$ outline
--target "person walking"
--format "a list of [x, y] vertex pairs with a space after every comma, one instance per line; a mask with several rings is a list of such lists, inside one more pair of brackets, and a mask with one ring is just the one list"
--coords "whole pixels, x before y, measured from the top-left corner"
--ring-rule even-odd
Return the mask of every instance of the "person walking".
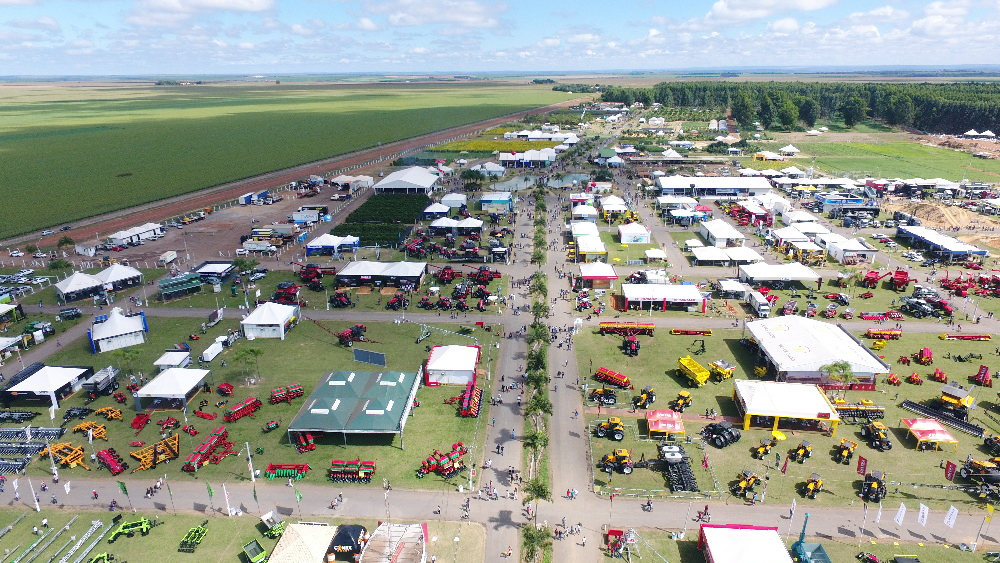
[[585, 536], [583, 538], [582, 536], [581, 545], [583, 547], [585, 547], [586, 543], [587, 540]]
[[96, 489], [92, 491], [92, 498], [95, 500], [99, 498], [98, 491], [97, 493]]

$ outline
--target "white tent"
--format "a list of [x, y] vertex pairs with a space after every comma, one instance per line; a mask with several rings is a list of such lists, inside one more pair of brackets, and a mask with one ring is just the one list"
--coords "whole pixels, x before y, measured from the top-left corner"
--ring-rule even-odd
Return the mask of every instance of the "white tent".
[[491, 162], [487, 162], [480, 165], [472, 167], [472, 170], [478, 171], [489, 177], [499, 177], [504, 175], [506, 171], [506, 168], [496, 163]]
[[819, 275], [810, 268], [798, 262], [792, 262], [784, 264], [770, 264], [762, 263], [743, 265], [739, 266], [741, 280], [745, 282], [780, 281], [816, 281], [820, 279]]
[[125, 315], [121, 308], [116, 307], [105, 317], [97, 317], [88, 333], [93, 353], [102, 353], [117, 349], [145, 343], [145, 334], [148, 330], [144, 313], [140, 313], [132, 315]]
[[716, 219], [700, 223], [700, 234], [708, 241], [710, 245], [721, 247], [742, 245], [745, 238], [745, 236], [729, 223], [721, 219]]
[[296, 323], [299, 317], [299, 307], [295, 305], [287, 305], [271, 302], [265, 302], [260, 305], [249, 315], [241, 321], [241, 326], [245, 335], [248, 339], [259, 338], [279, 338], [283, 340], [288, 329]]
[[572, 209], [572, 215], [574, 219], [595, 220], [598, 215], [598, 211], [593, 206], [587, 205], [578, 205]]
[[752, 263], [763, 262], [764, 258], [756, 251], [750, 247], [742, 246], [737, 247], [728, 247], [724, 249], [730, 260], [734, 262], [745, 262]]
[[685, 248], [689, 250], [699, 247], [705, 247], [704, 243], [698, 239], [689, 239], [685, 241]]
[[571, 236], [575, 237], [590, 236], [599, 237], [599, 230], [595, 223], [577, 221], [570, 224]]
[[790, 144], [779, 149], [779, 153], [783, 155], [793, 156], [797, 154], [801, 151], [794, 146]]
[[618, 232], [621, 244], [647, 244], [651, 242], [651, 235], [649, 230], [640, 224], [636, 223], [628, 223], [630, 224], [618, 225]]
[[442, 203], [433, 203], [423, 210], [424, 215], [443, 214], [447, 214], [452, 208]]
[[697, 206], [697, 200], [691, 197], [683, 196], [665, 195], [667, 196], [660, 196], [656, 198], [656, 203], [658, 207], [675, 208], [692, 208]]
[[663, 250], [654, 248], [655, 249], [647, 249], [645, 252], [646, 263], [659, 260], [667, 260], [667, 255]]
[[330, 255], [338, 253], [345, 247], [350, 251], [356, 249], [360, 243], [360, 238], [355, 236], [336, 236], [328, 233], [324, 233], [306, 244], [306, 256], [323, 255]]
[[55, 284], [56, 292], [61, 299], [66, 302], [78, 300], [98, 294], [103, 288], [105, 282], [96, 276], [80, 272], [74, 272], [73, 274], [61, 281]]
[[143, 276], [142, 272], [135, 268], [121, 264], [112, 264], [112, 265], [94, 275], [103, 282], [105, 287], [109, 287], [114, 290], [118, 290], [127, 287], [141, 283]]
[[788, 550], [776, 528], [765, 529], [719, 525], [703, 524], [700, 529], [701, 539], [699, 543], [705, 553], [705, 560], [715, 563], [793, 563]]
[[626, 204], [625, 200], [620, 197], [614, 195], [610, 195], [601, 199], [600, 203], [602, 208], [606, 207], [610, 205], [624, 205]]
[[428, 386], [435, 386], [443, 384], [451, 384], [464, 385], [476, 382], [476, 367], [480, 357], [481, 349], [477, 346], [445, 345], [433, 346], [426, 363], [425, 382]]
[[642, 309], [652, 306], [665, 309], [672, 305], [689, 305], [701, 303], [704, 299], [698, 287], [690, 284], [657, 284], [622, 284], [622, 291], [625, 301], [625, 307], [635, 306]]
[[[175, 400], [179, 400], [186, 409], [187, 406], [187, 398], [201, 383], [211, 370], [197, 369], [184, 369], [175, 367], [163, 371], [137, 392], [136, 403], [145, 398]], [[141, 411], [143, 406], [136, 404], [137, 409]]]
[[85, 375], [89, 371], [88, 368], [44, 366], [39, 370], [10, 388], [5, 390], [10, 393], [28, 393], [38, 396], [49, 396], [53, 407], [59, 408], [58, 399], [80, 389]]
[[440, 203], [450, 208], [459, 208], [466, 205], [468, 203], [466, 194], [456, 193], [450, 193], [443, 196]]
[[158, 359], [153, 364], [158, 367], [161, 372], [171, 368], [183, 368], [191, 363], [191, 356], [190, 352], [182, 351], [167, 351]]
[[705, 262], [728, 262], [730, 259], [724, 248], [712, 246], [692, 247], [692, 251], [696, 260], [700, 263]]
[[429, 194], [439, 179], [438, 175], [422, 167], [412, 167], [397, 171], [390, 174], [374, 186], [375, 193], [422, 193]]
[[618, 275], [611, 264], [600, 262], [592, 262], [590, 263], [582, 263], [579, 265], [581, 277], [585, 279], [593, 280], [597, 279], [604, 280], [618, 280]]
[[804, 234], [813, 236], [830, 232], [828, 228], [818, 223], [812, 222], [798, 222], [792, 227]]

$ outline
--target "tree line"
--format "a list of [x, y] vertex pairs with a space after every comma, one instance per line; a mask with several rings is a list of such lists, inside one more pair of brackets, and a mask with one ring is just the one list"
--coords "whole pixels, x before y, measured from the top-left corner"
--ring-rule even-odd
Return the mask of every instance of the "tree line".
[[729, 109], [734, 120], [744, 129], [759, 121], [764, 128], [790, 129], [801, 123], [812, 128], [819, 119], [842, 119], [848, 128], [866, 119], [874, 119], [896, 126], [908, 127], [932, 133], [960, 134], [970, 129], [997, 129], [1000, 125], [1000, 83], [982, 82], [939, 84], [917, 83], [907, 84], [821, 82], [670, 82], [657, 84], [650, 88], [604, 87], [602, 101], [630, 104], [641, 102], [648, 107], [654, 103], [670, 106]]

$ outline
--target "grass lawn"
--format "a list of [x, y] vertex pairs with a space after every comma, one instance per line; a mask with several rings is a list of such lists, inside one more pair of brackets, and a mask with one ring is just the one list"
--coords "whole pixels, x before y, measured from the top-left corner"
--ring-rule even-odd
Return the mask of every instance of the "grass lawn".
[[[226, 381], [237, 387], [231, 403], [253, 395], [266, 403], [253, 419], [249, 416], [232, 423], [190, 417], [188, 421], [203, 434], [193, 437], [181, 432], [180, 460], [186, 458], [216, 426], [225, 425], [233, 442], [264, 448], [255, 466], [262, 469], [268, 462], [287, 463], [290, 459], [311, 465], [310, 480], [323, 480], [331, 458], [377, 460], [379, 477], [385, 477], [399, 487], [439, 490], [453, 489], [468, 480], [468, 472], [448, 481], [432, 475], [418, 481], [414, 471], [434, 449], [446, 449], [459, 440], [471, 447], [469, 466], [480, 458], [485, 432], [482, 421], [489, 418], [488, 404], [479, 419], [459, 418], [455, 406], [443, 402], [461, 391], [455, 386], [421, 387], [417, 396], [422, 406], [414, 409], [405, 429], [405, 450], [401, 449], [398, 436], [349, 437], [346, 448], [341, 435], [318, 436], [316, 451], [299, 455], [289, 446], [285, 429], [305, 400], [299, 398], [291, 404], [267, 405], [271, 388], [290, 383], [301, 383], [308, 395], [325, 372], [344, 369], [378, 371], [379, 367], [354, 363], [351, 349], [337, 345], [337, 338], [312, 322], [305, 321], [291, 331], [285, 340], [255, 339], [251, 345], [264, 351], [259, 361], [260, 380], [251, 384], [246, 370], [233, 359], [235, 351], [250, 344], [241, 339], [210, 366], [212, 386]], [[415, 343], [421, 327], [409, 324], [369, 323], [367, 336], [372, 339], [363, 349], [387, 352], [387, 369], [412, 372], [426, 359], [426, 346], [473, 342], [438, 330], [420, 344]], [[165, 349], [199, 331], [200, 319], [151, 318], [147, 343], [133, 348], [139, 352], [135, 370], [151, 374], [151, 365]], [[124, 420], [108, 422], [109, 442], [95, 441], [95, 449], [112, 446], [128, 459], [131, 440], [144, 440], [148, 444], [158, 439], [157, 427], [152, 424], [138, 435], [127, 426], [135, 414], [131, 402], [121, 406]], [[48, 361], [52, 365], [92, 365], [98, 368], [118, 361], [110, 354], [94, 358], [84, 340], [66, 345]], [[246, 468], [234, 456], [217, 465], [208, 464], [199, 470], [197, 478], [219, 481], [247, 479]], [[194, 355], [200, 354], [215, 337], [238, 325], [238, 318], [227, 318], [192, 345]], [[481, 367], [488, 370], [487, 362], [495, 362], [497, 355], [493, 345], [500, 330], [490, 333], [477, 329], [472, 334], [486, 350]], [[202, 398], [212, 401], [206, 410], [221, 413], [223, 409], [213, 404], [221, 399], [218, 395], [197, 395], [192, 401], [195, 407]], [[42, 477], [48, 473], [48, 463], [32, 463], [27, 474]], [[62, 402], [62, 408], [82, 406], [84, 397], [79, 393]], [[280, 421], [282, 430], [264, 434], [260, 430], [270, 419]], [[171, 463], [173, 478], [190, 479], [194, 475], [180, 471], [181, 463]], [[102, 397], [89, 406], [95, 409], [107, 405], [119, 406], [109, 397]], [[151, 413], [154, 422], [170, 415], [183, 419], [181, 411]], [[78, 444], [86, 442], [79, 434], [67, 434], [67, 440]], [[348, 323], [324, 325], [333, 330], [345, 328]], [[83, 469], [65, 469], [68, 478]], [[92, 414], [89, 418], [103, 423], [103, 419]], [[222, 367], [220, 359], [227, 359], [228, 367]], [[90, 475], [105, 474], [95, 469]], [[36, 403], [28, 407], [41, 410]]]
[[870, 172], [876, 176], [884, 174], [902, 177], [934, 177], [967, 178], [973, 181], [994, 181], [1000, 172], [1000, 163], [988, 160], [975, 159], [969, 154], [948, 149], [926, 146], [911, 142], [861, 143], [851, 142], [836, 142], [837, 136], [829, 136], [829, 142], [818, 141], [803, 142], [795, 144], [802, 152], [796, 160], [809, 163], [815, 156], [815, 166], [835, 176], [851, 173]]
[[613, 232], [605, 232], [603, 231], [599, 233], [601, 240], [605, 243], [608, 253], [608, 263], [625, 265], [629, 261], [641, 260], [645, 264], [645, 251], [651, 249], [658, 249], [659, 245], [651, 236], [651, 243], [634, 243], [622, 244], [616, 230]]
[[[0, 106], [6, 118], [0, 132], [8, 157], [24, 165], [0, 172], [0, 184], [8, 186], [11, 200], [32, 201], [32, 206], [0, 213], [0, 236], [7, 237], [282, 168], [567, 99], [573, 96], [542, 86], [484, 84], [450, 85], [405, 84], [362, 86], [227, 84], [184, 87], [128, 86], [90, 86], [69, 88], [47, 85], [11, 89], [0, 97]], [[62, 205], [72, 189], [74, 206]], [[24, 177], [34, 178], [34, 183], [21, 182]], [[267, 132], [247, 136], [246, 131]]]
[[[922, 402], [938, 397], [941, 385], [930, 381], [926, 385], [893, 387], [879, 382], [877, 392], [848, 392], [847, 400], [854, 401], [866, 397], [886, 407], [885, 424], [891, 429], [894, 448], [886, 452], [875, 451], [861, 440], [858, 427], [842, 423], [835, 437], [795, 430], [787, 431], [788, 440], [775, 449], [782, 456], [802, 439], [812, 441], [814, 456], [803, 464], [791, 463], [785, 476], [775, 471], [773, 455], [764, 462], [751, 458], [751, 450], [769, 435], [769, 429], [750, 429], [739, 443], [721, 450], [712, 447], [707, 450], [713, 470], [725, 492], [742, 469], [772, 474], [765, 502], [789, 503], [793, 500], [842, 507], [854, 501], [859, 481], [853, 466], [834, 464], [831, 453], [842, 437], [861, 443], [856, 453], [869, 459], [869, 468], [887, 472], [890, 480], [901, 482], [889, 492], [887, 503], [920, 501], [936, 509], [945, 509], [952, 504], [966, 510], [978, 511], [979, 500], [964, 492], [919, 486], [945, 484], [940, 466], [941, 459], [961, 463], [970, 454], [979, 459], [988, 457], [981, 448], [981, 440], [957, 431], [951, 432], [959, 442], [958, 451], [917, 451], [899, 420], [917, 416], [896, 406], [904, 399]], [[654, 408], [665, 408], [681, 388], [690, 389], [675, 376], [677, 356], [691, 354], [694, 337], [661, 334], [654, 337], [641, 337], [642, 347], [639, 357], [625, 357], [618, 348], [619, 338], [586, 332], [577, 336], [578, 363], [584, 367], [580, 377], [592, 386], [599, 384], [586, 375], [592, 360], [594, 369], [605, 365], [630, 377], [636, 389], [652, 385], [659, 396]], [[988, 342], [942, 341], [933, 334], [905, 334], [902, 340], [892, 342], [880, 353], [902, 378], [917, 370], [926, 379], [938, 366], [954, 380], [965, 385], [981, 363], [990, 364], [995, 346]], [[751, 378], [753, 363], [748, 349], [739, 344], [740, 330], [721, 330], [706, 339], [706, 354], [694, 357], [703, 365], [720, 358], [738, 365], [736, 378]], [[688, 414], [698, 414], [711, 407], [728, 416], [738, 416], [732, 397], [732, 382], [723, 382], [691, 390], [695, 400]], [[1000, 433], [1000, 420], [985, 415], [1000, 405], [992, 390], [980, 389], [974, 392], [981, 408], [973, 411], [971, 420], [993, 433]], [[641, 496], [643, 490], [662, 487], [663, 479], [651, 471], [637, 469], [631, 476], [615, 475], [610, 486], [637, 490], [633, 493]], [[796, 489], [813, 471], [821, 474], [826, 482], [826, 491], [815, 501], [803, 501]], [[926, 346], [931, 348], [938, 359], [930, 369], [919, 366], [899, 366], [894, 363], [897, 358]], [[638, 441], [640, 425], [631, 419], [625, 422], [636, 430], [627, 432], [625, 447], [633, 448], [633, 458], [656, 455], [652, 444]], [[977, 352], [984, 358], [967, 364], [944, 359], [947, 352], [954, 356]], [[613, 442], [592, 438], [595, 459], [611, 451]], [[696, 437], [703, 424], [699, 419], [686, 421], [687, 435]], [[711, 483], [698, 467], [694, 468], [701, 488], [709, 491]], [[629, 392], [619, 394], [619, 406], [628, 405]], [[596, 485], [606, 485], [604, 474], [595, 473]], [[966, 484], [959, 477], [955, 484]], [[723, 493], [734, 502], [741, 501]]]
[[[247, 514], [241, 517], [215, 517], [206, 519], [208, 532], [193, 554], [177, 552], [180, 542], [189, 529], [203, 524], [206, 520], [203, 515], [162, 513], [134, 514], [125, 511], [123, 521], [135, 521], [142, 515], [157, 523], [146, 536], [120, 537], [113, 543], [108, 543], [106, 535], [90, 554], [91, 557], [104, 552], [112, 553], [118, 561], [147, 561], [150, 553], [160, 553], [164, 560], [219, 561], [245, 561], [241, 551], [244, 544], [256, 538], [269, 554], [279, 541], [261, 536], [263, 526], [256, 514]], [[93, 520], [101, 520], [105, 525], [93, 538], [105, 529], [115, 530], [118, 524], [112, 525], [113, 514], [106, 512], [78, 512], [76, 520], [56, 537], [58, 532], [69, 523], [74, 514], [64, 510], [49, 510], [43, 507], [41, 514], [4, 508], [0, 510], [0, 517], [6, 522], [12, 522], [22, 514], [27, 514], [3, 539], [4, 555], [19, 554], [39, 538], [32, 534], [32, 526], [40, 526], [41, 517], [48, 517], [51, 531], [38, 545], [43, 546], [53, 537], [57, 538], [50, 545], [30, 554], [45, 560], [66, 554], [59, 549], [72, 537], [79, 538], [91, 527]], [[483, 561], [485, 554], [485, 529], [479, 524], [431, 521], [427, 523], [430, 541], [426, 544], [428, 556], [436, 555], [440, 562], [453, 561], [457, 545], [461, 546], [463, 561]], [[332, 525], [361, 524], [371, 533], [379, 525], [376, 520], [318, 516], [301, 517], [283, 516], [288, 524], [304, 521], [328, 523]], [[74, 553], [74, 557], [84, 553], [82, 549]], [[93, 540], [84, 543], [84, 548]]]

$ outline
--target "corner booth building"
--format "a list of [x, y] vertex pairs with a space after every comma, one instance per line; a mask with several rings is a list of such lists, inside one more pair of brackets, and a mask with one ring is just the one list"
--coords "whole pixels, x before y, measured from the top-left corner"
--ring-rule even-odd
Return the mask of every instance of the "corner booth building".
[[626, 283], [622, 286], [622, 294], [614, 296], [612, 302], [615, 309], [620, 311], [631, 310], [659, 310], [664, 311], [669, 308], [698, 306], [703, 313], [708, 303], [697, 286], [689, 284], [662, 284], [658, 283], [640, 284], [632, 284]]
[[138, 390], [134, 397], [136, 410], [140, 412], [147, 408], [154, 409], [186, 409], [189, 401], [197, 392], [203, 381], [209, 374], [211, 370], [195, 369], [169, 368], [159, 373], [154, 379]]
[[826, 396], [825, 392], [818, 385], [754, 380], [735, 380], [733, 398], [743, 419], [743, 430], [749, 430], [752, 426], [759, 427], [765, 426], [775, 430], [783, 429], [824, 431], [823, 425], [829, 425], [831, 435], [835, 435], [840, 416]]
[[416, 374], [393, 371], [377, 372], [362, 372], [340, 371], [326, 373], [306, 400], [288, 428], [290, 442], [295, 443], [295, 433], [341, 433], [346, 444], [348, 434], [400, 434], [400, 446], [403, 446], [403, 431], [414, 401], [423, 371], [422, 366]]
[[306, 244], [306, 256], [331, 256], [339, 254], [342, 252], [353, 252], [357, 250], [360, 245], [360, 241], [359, 237], [353, 236], [337, 236], [327, 233], [317, 237]]
[[429, 386], [437, 386], [443, 384], [449, 384], [462, 385], [475, 384], [477, 367], [481, 354], [480, 346], [446, 345], [437, 345], [432, 348], [426, 363], [425, 376], [425, 384]]
[[609, 289], [613, 287], [614, 283], [619, 277], [612, 265], [602, 262], [580, 263], [580, 278], [582, 287], [596, 289]]
[[9, 408], [10, 402], [19, 398], [33, 399], [47, 397], [54, 408], [59, 408], [59, 401], [81, 389], [83, 381], [94, 373], [93, 367], [66, 366], [48, 366], [42, 363], [33, 363], [14, 375], [2, 389], [5, 408]]
[[88, 332], [88, 336], [91, 347], [92, 353], [101, 353], [145, 343], [145, 335], [149, 330], [145, 316], [143, 312], [131, 315], [125, 315], [121, 308], [115, 307], [109, 315], [96, 317], [91, 328]]
[[260, 304], [251, 314], [241, 321], [241, 327], [247, 339], [262, 338], [278, 338], [284, 340], [285, 336], [289, 329], [297, 323], [300, 317], [299, 305], [288, 305], [271, 302], [266, 302]]

